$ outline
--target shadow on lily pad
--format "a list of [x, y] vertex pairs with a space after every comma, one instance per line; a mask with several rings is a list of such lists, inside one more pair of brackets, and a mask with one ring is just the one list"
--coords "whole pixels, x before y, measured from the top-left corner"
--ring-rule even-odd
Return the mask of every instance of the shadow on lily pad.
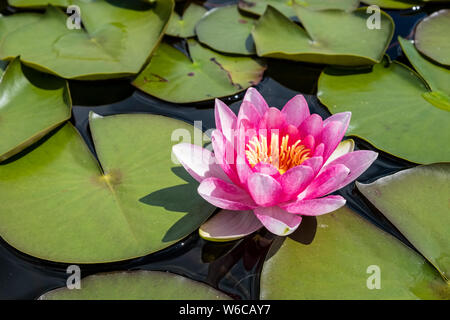
[[183, 167], [173, 167], [170, 171], [188, 183], [182, 184], [163, 189], [158, 190], [147, 195], [139, 200], [141, 202], [151, 206], [157, 206], [164, 207], [167, 211], [181, 212], [185, 212], [187, 213], [173, 225], [169, 229], [164, 236], [162, 242], [169, 242], [181, 239], [190, 233], [205, 221], [204, 215], [199, 214], [197, 208], [193, 208], [188, 204], [195, 198], [199, 197], [197, 192], [198, 182], [187, 173]]

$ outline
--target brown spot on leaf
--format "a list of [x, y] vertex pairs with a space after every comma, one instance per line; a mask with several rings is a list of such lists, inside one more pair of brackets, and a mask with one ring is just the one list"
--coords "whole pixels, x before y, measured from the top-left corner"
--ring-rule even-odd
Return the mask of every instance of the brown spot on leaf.
[[238, 22], [242, 24], [246, 24], [249, 22], [243, 19], [239, 19]]
[[189, 72], [187, 75], [191, 77], [195, 75], [195, 73], [193, 72]]

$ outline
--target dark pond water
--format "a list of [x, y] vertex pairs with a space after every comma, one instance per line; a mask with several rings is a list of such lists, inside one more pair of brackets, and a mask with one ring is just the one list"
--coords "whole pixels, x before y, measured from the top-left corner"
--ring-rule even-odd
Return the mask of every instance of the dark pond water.
[[[129, 270], [153, 270], [173, 272], [208, 284], [224, 292], [237, 299], [257, 299], [259, 295], [259, 275], [267, 252], [274, 238], [269, 232], [263, 230], [257, 233], [237, 241], [222, 243], [208, 242], [200, 238], [196, 231], [180, 242], [160, 252], [139, 258], [118, 263], [87, 265], [81, 265], [82, 277], [102, 272]], [[130, 84], [130, 79], [108, 81], [89, 82], [71, 81], [70, 86], [74, 104], [72, 120], [94, 153], [88, 123], [88, 113], [93, 111], [101, 115], [109, 115], [123, 113], [147, 113], [158, 114], [183, 120], [190, 123], [201, 119], [204, 130], [214, 127], [213, 101], [186, 105], [167, 103], [135, 90]], [[65, 286], [67, 277], [66, 270], [68, 265], [36, 259], [19, 252], [0, 239], [0, 299], [35, 299], [47, 291], [58, 287]], [[257, 87], [271, 106], [282, 107], [287, 100], [298, 93], [304, 94], [312, 111], [324, 117], [330, 116], [328, 112], [315, 96], [317, 79], [323, 66], [273, 60], [268, 62], [268, 69], [263, 80]], [[411, 36], [416, 22], [429, 13], [437, 10], [443, 6], [429, 5], [417, 10], [387, 11], [394, 19], [396, 26], [396, 33], [388, 50], [389, 57], [406, 62], [396, 40], [398, 35], [405, 37]], [[354, 183], [337, 192], [346, 198], [349, 206], [370, 221], [409, 245], [407, 241], [355, 188]], [[415, 165], [381, 152], [379, 157], [369, 170], [357, 180], [366, 183]], [[244, 93], [223, 99], [236, 112]], [[210, 8], [225, 4], [235, 3], [236, 1], [209, 0], [204, 5]], [[356, 140], [358, 149], [374, 149], [370, 145], [360, 140]], [[5, 15], [10, 11], [4, 1], [0, 1], [0, 8]], [[23, 156], [34, 147], [21, 153], [18, 157]]]

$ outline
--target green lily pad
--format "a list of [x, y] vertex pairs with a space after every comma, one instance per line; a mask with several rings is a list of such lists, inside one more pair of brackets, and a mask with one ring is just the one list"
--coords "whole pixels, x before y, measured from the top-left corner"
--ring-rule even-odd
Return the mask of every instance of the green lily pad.
[[252, 18], [244, 16], [240, 14], [237, 6], [233, 5], [214, 9], [212, 10], [200, 20], [196, 28], [197, 35], [200, 42], [207, 45], [213, 49], [218, 51], [227, 53], [249, 55], [257, 53], [255, 47], [251, 33], [252, 29], [256, 20]]
[[328, 109], [332, 114], [347, 111], [352, 111], [352, 119], [347, 134], [365, 139], [379, 149], [383, 150], [396, 156], [413, 162], [425, 164], [437, 162], [445, 162], [450, 160], [450, 148], [443, 148], [450, 140], [450, 131], [447, 130], [449, 113], [429, 103], [422, 95], [430, 91], [426, 85], [414, 71], [397, 62], [390, 63], [374, 65], [371, 72], [356, 72], [352, 73], [334, 68], [326, 68], [319, 77], [317, 97]]
[[294, 4], [295, 3], [314, 10], [320, 10], [333, 9], [351, 11], [357, 8], [359, 4], [359, 0], [319, 0], [321, 1], [313, 0], [239, 0], [239, 8], [244, 11], [258, 15], [263, 15], [269, 5], [275, 8], [284, 15], [289, 18], [296, 18], [296, 14], [293, 8]]
[[443, 9], [436, 12], [425, 18], [417, 25], [415, 35], [415, 45], [418, 50], [425, 55], [435, 61], [443, 65], [450, 66], [450, 43], [448, 35], [450, 28], [450, 9]]
[[395, 174], [381, 178], [370, 184], [363, 184], [357, 183], [358, 188], [366, 198], [380, 210], [414, 246], [418, 251], [438, 269], [446, 280], [450, 280], [450, 245], [449, 240], [450, 232], [448, 227], [450, 223], [449, 206], [450, 184], [450, 164], [434, 164], [426, 166], [421, 166], [401, 171]]
[[[450, 111], [450, 70], [433, 63], [422, 57], [420, 53], [417, 51], [412, 43], [400, 37], [399, 36], [399, 41], [402, 48], [411, 63], [418, 72], [424, 79], [432, 90], [432, 92], [427, 92], [423, 94], [424, 98], [435, 106], [445, 110]], [[438, 100], [434, 100], [436, 96]]]
[[141, 90], [162, 100], [179, 103], [202, 101], [235, 94], [261, 81], [266, 66], [260, 61], [247, 57], [224, 56], [203, 46], [191, 38], [188, 43], [191, 60], [182, 52], [167, 44], [163, 43], [159, 46], [148, 65], [134, 81], [133, 85]]
[[85, 29], [69, 29], [66, 24], [68, 17], [62, 10], [49, 6], [44, 14], [38, 14], [40, 19], [36, 19], [36, 14], [20, 13], [9, 16], [0, 17], [0, 33], [4, 34], [0, 47], [0, 59], [7, 60], [20, 55], [23, 63], [41, 71], [52, 73], [64, 78], [77, 79], [104, 79], [132, 75], [138, 73], [149, 57], [162, 36], [173, 9], [173, 0], [162, 1], [152, 4], [141, 1], [133, 0], [122, 6], [106, 0], [96, 1], [73, 0], [73, 3], [79, 6], [81, 11], [81, 18]]
[[17, 58], [10, 63], [3, 76], [0, 85], [0, 162], [16, 154], [40, 139], [46, 134], [67, 120], [71, 117], [71, 101], [67, 82], [63, 80], [50, 75], [44, 74], [29, 70], [25, 76], [19, 59]]
[[382, 8], [393, 9], [406, 9], [414, 7], [423, 5], [423, 1], [413, 1], [409, 0], [405, 1], [399, 0], [363, 0], [362, 2], [369, 5], [376, 5]]
[[205, 284], [177, 275], [163, 272], [151, 271], [135, 271], [131, 272], [124, 272], [106, 273], [89, 276], [81, 280], [81, 289], [75, 290], [70, 290], [66, 288], [62, 288], [51, 291], [41, 296], [39, 300], [229, 300], [230, 298], [226, 295]]
[[[364, 300], [387, 299], [450, 299], [450, 286], [445, 283], [433, 267], [426, 262], [421, 256], [390, 235], [379, 229], [345, 207], [334, 212], [321, 216], [304, 218], [298, 230], [283, 242], [279, 250], [264, 263], [261, 278], [261, 299], [360, 299]], [[379, 283], [375, 280], [378, 274]]]
[[198, 183], [188, 178], [183, 169], [173, 164], [171, 157], [171, 146], [179, 141], [170, 142], [176, 129], [184, 136], [188, 133], [192, 135], [193, 127], [183, 122], [160, 116], [150, 115], [121, 115], [102, 117], [93, 114], [90, 120], [90, 127], [100, 164], [95, 160], [75, 128], [69, 122], [40, 146], [16, 161], [0, 166], [0, 202], [2, 206], [0, 213], [0, 236], [13, 247], [29, 255], [52, 261], [74, 263], [99, 263], [123, 260], [145, 255], [165, 248], [196, 230], [216, 209], [199, 197], [196, 190]]
[[305, 29], [291, 21], [278, 11], [269, 6], [256, 25], [252, 33], [259, 57], [260, 56], [308, 62], [352, 66], [373, 64], [380, 61], [393, 35], [394, 27], [392, 19], [385, 12], [380, 12], [380, 29], [369, 29], [366, 24], [367, 20], [370, 16], [363, 8], [350, 12], [335, 10], [316, 11], [303, 8], [299, 6], [294, 7], [299, 18]]
[[169, 22], [166, 32], [166, 34], [171, 36], [185, 38], [191, 37], [195, 36], [195, 27], [197, 23], [208, 10], [203, 7], [192, 2], [185, 11], [181, 17], [176, 13], [173, 14]]

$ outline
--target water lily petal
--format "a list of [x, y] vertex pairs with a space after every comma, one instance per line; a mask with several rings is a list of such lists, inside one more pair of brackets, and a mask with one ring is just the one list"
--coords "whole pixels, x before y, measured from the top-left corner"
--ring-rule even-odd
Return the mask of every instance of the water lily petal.
[[292, 125], [298, 128], [306, 118], [310, 116], [308, 105], [303, 95], [297, 95], [289, 100], [285, 105], [282, 110], [282, 112], [285, 116], [287, 123]]
[[301, 137], [306, 137], [307, 135], [311, 135], [317, 140], [322, 130], [322, 118], [317, 114], [312, 114], [304, 120], [300, 126], [299, 129]]
[[327, 160], [323, 167], [325, 167], [330, 163], [341, 156], [354, 150], [355, 143], [352, 139], [348, 139], [348, 140], [341, 141], [337, 147]]
[[243, 127], [246, 129], [255, 128], [257, 128], [262, 116], [260, 115], [258, 110], [256, 108], [251, 102], [247, 101], [243, 101], [240, 107], [239, 114], [238, 112], [237, 124], [238, 128]]
[[297, 229], [300, 224], [302, 219], [301, 215], [292, 214], [276, 206], [270, 207], [259, 207], [254, 209], [253, 211], [257, 217], [266, 228], [271, 232], [277, 235], [284, 236], [289, 235]]
[[236, 128], [237, 117], [231, 109], [224, 103], [218, 99], [215, 99], [215, 115], [216, 129], [220, 130], [228, 141], [233, 142], [234, 140], [234, 132]]
[[251, 87], [249, 88], [248, 88], [244, 97], [243, 101], [248, 101], [252, 103], [256, 108], [262, 117], [265, 113], [268, 109], [269, 108], [267, 103], [263, 97], [261, 95], [255, 88]]
[[252, 211], [239, 211], [221, 210], [199, 228], [199, 235], [204, 239], [211, 241], [229, 241], [238, 239], [250, 234], [260, 229], [263, 225], [253, 213]]
[[282, 134], [281, 130], [286, 126], [286, 122], [285, 115], [281, 113], [279, 109], [271, 107], [267, 111], [263, 116], [260, 122], [259, 127], [261, 129], [267, 129], [268, 131], [269, 136], [271, 131], [268, 130], [278, 130], [278, 134]]
[[326, 161], [330, 155], [331, 155], [341, 141], [344, 136], [349, 124], [351, 117], [351, 112], [343, 112], [331, 116], [324, 121], [323, 125], [323, 129], [321, 135], [321, 140], [325, 147], [323, 156]]
[[283, 192], [286, 196], [286, 200], [292, 198], [292, 196], [296, 196], [305, 189], [314, 177], [314, 171], [311, 167], [302, 165], [291, 168], [283, 174], [279, 180], [283, 189]]
[[324, 149], [325, 147], [323, 143], [320, 143], [320, 144], [316, 146], [315, 151], [314, 149], [313, 157], [320, 157], [318, 156], [322, 157], [324, 152]]
[[310, 135], [308, 135], [302, 139], [302, 144], [307, 148], [311, 150], [314, 150], [315, 144], [315, 140], [314, 136]]
[[213, 130], [211, 138], [211, 142], [214, 150], [214, 154], [218, 163], [229, 178], [232, 181], [238, 185], [241, 184], [237, 174], [236, 169], [236, 162], [235, 158], [236, 156], [236, 152], [234, 148], [228, 140], [223, 136], [222, 132], [218, 130]]
[[181, 143], [173, 146], [172, 150], [175, 156], [190, 175], [199, 182], [200, 182], [209, 177], [216, 177], [228, 181], [228, 177], [216, 160], [213, 153], [199, 146], [186, 143]]
[[323, 162], [323, 158], [320, 156], [315, 156], [317, 157], [313, 157], [306, 160], [302, 163], [303, 166], [307, 166], [311, 168], [312, 168], [315, 177], [319, 171], [322, 167]]
[[336, 210], [345, 205], [346, 201], [342, 196], [336, 195], [330, 195], [323, 198], [312, 199], [306, 200], [300, 200], [281, 206], [285, 210], [291, 213], [304, 215], [311, 216], [315, 216], [325, 214]]
[[253, 167], [253, 171], [256, 172], [263, 173], [261, 174], [266, 174], [274, 178], [274, 179], [278, 179], [279, 176], [280, 178], [280, 173], [278, 169], [274, 166], [270, 164], [266, 163], [260, 162]]
[[345, 186], [353, 181], [361, 175], [365, 171], [369, 168], [372, 163], [377, 159], [378, 153], [372, 151], [366, 150], [359, 150], [345, 154], [331, 162], [331, 163], [324, 168], [325, 171], [328, 168], [337, 165], [345, 165], [350, 171], [349, 175], [338, 185], [337, 190]]
[[279, 202], [282, 196], [282, 188], [279, 182], [272, 177], [268, 175], [260, 173], [253, 173], [249, 178], [247, 182], [248, 189], [252, 197], [257, 204], [261, 206], [271, 206]]
[[236, 169], [239, 180], [242, 186], [247, 184], [248, 177], [252, 174], [253, 174], [253, 171], [248, 163], [247, 158], [246, 160], [245, 156], [238, 155], [237, 157], [236, 164]]
[[340, 188], [339, 187], [349, 174], [351, 170], [342, 164], [337, 164], [328, 167], [314, 179], [311, 183], [305, 190], [302, 194], [304, 199], [309, 199], [318, 198], [335, 191]]
[[217, 207], [230, 210], [249, 210], [256, 207], [256, 205], [252, 199], [245, 190], [242, 189], [233, 184], [227, 182], [213, 177], [204, 179], [200, 184], [198, 188], [198, 193], [207, 201]]

